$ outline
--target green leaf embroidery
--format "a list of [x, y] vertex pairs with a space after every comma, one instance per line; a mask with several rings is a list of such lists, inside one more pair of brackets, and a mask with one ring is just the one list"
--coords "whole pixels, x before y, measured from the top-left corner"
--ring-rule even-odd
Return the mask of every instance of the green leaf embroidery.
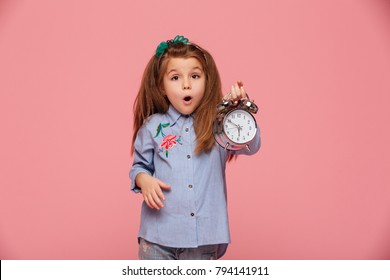
[[156, 138], [161, 134], [164, 138], [165, 136], [165, 135], [162, 130], [162, 128], [164, 128], [169, 127], [170, 123], [162, 124], [160, 123], [157, 128], [156, 131], [156, 135], [153, 137]]
[[160, 134], [162, 130], [162, 126], [161, 123], [160, 123], [157, 128], [156, 130], [157, 132], [155, 136], [153, 137], [155, 138]]

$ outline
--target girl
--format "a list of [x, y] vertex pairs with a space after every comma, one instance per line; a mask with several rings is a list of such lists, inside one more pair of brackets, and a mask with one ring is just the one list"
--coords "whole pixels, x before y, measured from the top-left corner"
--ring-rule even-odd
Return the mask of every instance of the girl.
[[[141, 216], [141, 223], [139, 233], [139, 259], [218, 259], [224, 254], [230, 241], [227, 209], [225, 175], [226, 162], [238, 154], [254, 154], [260, 149], [260, 135], [258, 130], [255, 140], [251, 142], [250, 150], [228, 151], [216, 144], [213, 136], [212, 125], [217, 113], [216, 108], [222, 97], [221, 83], [218, 71], [212, 56], [205, 50], [182, 36], [177, 36], [172, 40], [161, 43], [146, 67], [134, 106], [134, 133], [132, 143], [132, 151], [134, 162], [130, 172], [131, 188], [134, 192], [141, 192], [144, 199]], [[237, 82], [226, 97], [236, 101], [247, 96], [241, 82]]]

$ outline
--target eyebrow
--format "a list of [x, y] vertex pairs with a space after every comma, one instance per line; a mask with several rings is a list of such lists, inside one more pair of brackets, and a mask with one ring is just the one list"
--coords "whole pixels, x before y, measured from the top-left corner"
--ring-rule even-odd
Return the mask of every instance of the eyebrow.
[[[200, 67], [196, 66], [191, 69], [192, 71], [197, 70], [199, 70], [203, 72], [203, 69]], [[171, 72], [176, 72], [174, 71], [178, 72], [177, 71], [176, 69], [171, 69], [168, 73], [167, 71], [168, 76]]]

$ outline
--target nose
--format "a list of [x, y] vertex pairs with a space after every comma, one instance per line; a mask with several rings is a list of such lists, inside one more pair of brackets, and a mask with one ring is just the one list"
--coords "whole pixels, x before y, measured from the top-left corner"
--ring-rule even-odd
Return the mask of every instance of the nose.
[[191, 84], [189, 79], [185, 79], [183, 82], [183, 89], [186, 90], [190, 90], [191, 88]]

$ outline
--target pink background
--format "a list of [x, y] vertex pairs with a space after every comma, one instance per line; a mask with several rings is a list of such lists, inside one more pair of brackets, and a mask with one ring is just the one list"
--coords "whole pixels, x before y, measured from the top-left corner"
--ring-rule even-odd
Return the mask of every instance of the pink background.
[[132, 160], [129, 153], [132, 130], [132, 106], [144, 68], [159, 42], [181, 34], [209, 50], [214, 56], [222, 76], [225, 92], [238, 78], [243, 80], [250, 95], [261, 108], [258, 121], [261, 126], [263, 143], [261, 151], [253, 157], [242, 157], [229, 166], [229, 211], [233, 241], [224, 259], [390, 259], [390, 127], [390, 5], [388, 1], [373, 0], [225, 1], [167, 1], [23, 0], [0, 0], [0, 259], [137, 259], [136, 235], [138, 231], [141, 197], [130, 193], [128, 173]]

